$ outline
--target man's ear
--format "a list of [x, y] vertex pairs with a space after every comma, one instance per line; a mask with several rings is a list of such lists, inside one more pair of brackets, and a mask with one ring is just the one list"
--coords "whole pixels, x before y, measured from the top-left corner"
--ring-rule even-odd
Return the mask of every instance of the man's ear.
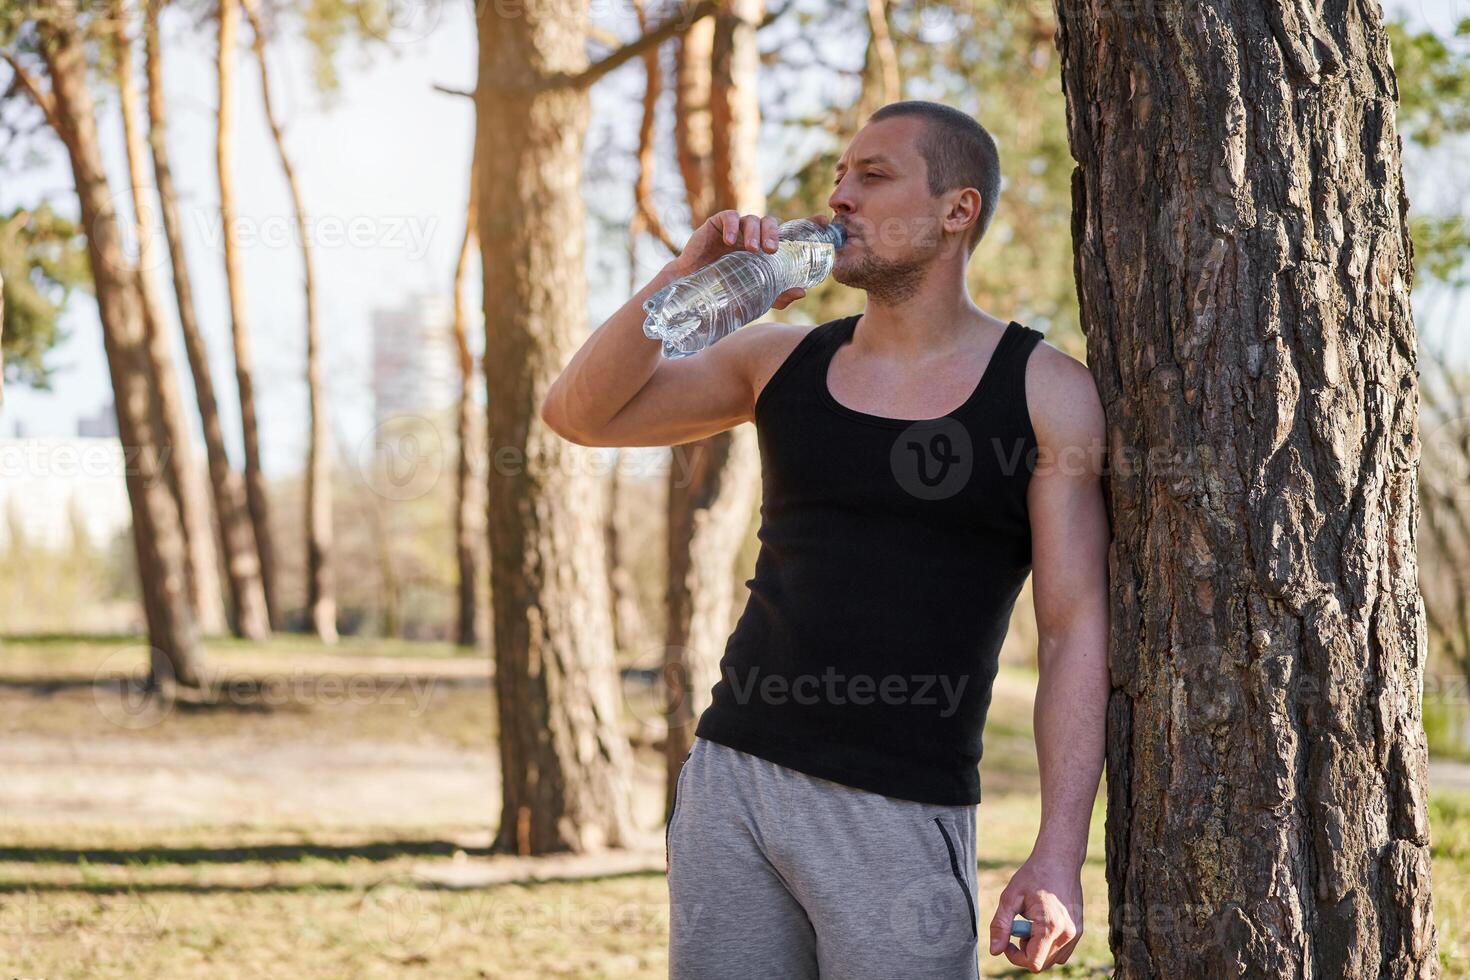
[[983, 200], [979, 190], [967, 186], [957, 192], [946, 213], [945, 221], [951, 233], [958, 233], [963, 229], [968, 229], [967, 233], [958, 235], [957, 240], [966, 247], [975, 233], [974, 225], [978, 224]]

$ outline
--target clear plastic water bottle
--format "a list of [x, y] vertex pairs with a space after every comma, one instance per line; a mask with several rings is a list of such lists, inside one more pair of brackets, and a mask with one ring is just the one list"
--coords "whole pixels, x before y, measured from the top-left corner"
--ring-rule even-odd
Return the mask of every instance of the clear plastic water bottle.
[[847, 241], [846, 229], [837, 224], [822, 225], [809, 219], [794, 219], [779, 225], [777, 251], [773, 253], [740, 250], [727, 254], [701, 269], [670, 283], [644, 301], [644, 332], [649, 338], [663, 340], [663, 356], [676, 359], [694, 354], [768, 311], [780, 294], [794, 288], [810, 289], [830, 275], [836, 253]]

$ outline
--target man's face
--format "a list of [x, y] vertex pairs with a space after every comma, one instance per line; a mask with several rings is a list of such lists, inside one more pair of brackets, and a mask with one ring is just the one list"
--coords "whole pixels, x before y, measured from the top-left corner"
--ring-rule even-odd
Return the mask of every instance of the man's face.
[[891, 301], [911, 295], [944, 245], [940, 222], [951, 195], [930, 196], [927, 181], [927, 165], [916, 146], [927, 122], [917, 117], [895, 117], [866, 124], [854, 137], [836, 165], [833, 190], [828, 202], [835, 223], [844, 225], [850, 234], [847, 244], [836, 252], [832, 276], [839, 282]]

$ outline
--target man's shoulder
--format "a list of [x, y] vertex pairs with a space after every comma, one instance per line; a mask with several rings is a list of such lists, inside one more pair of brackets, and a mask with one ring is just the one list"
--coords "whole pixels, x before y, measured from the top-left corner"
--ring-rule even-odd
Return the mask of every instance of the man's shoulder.
[[730, 339], [746, 334], [739, 355], [757, 400], [765, 385], [805, 338], [831, 326], [836, 321], [830, 321], [820, 324], [794, 324], [771, 321], [753, 323], [731, 335]]
[[1025, 378], [1026, 405], [1039, 447], [1059, 451], [1069, 447], [1090, 447], [1096, 442], [1106, 443], [1105, 420], [1096, 381], [1085, 363], [1042, 339], [1036, 345], [1026, 363]]

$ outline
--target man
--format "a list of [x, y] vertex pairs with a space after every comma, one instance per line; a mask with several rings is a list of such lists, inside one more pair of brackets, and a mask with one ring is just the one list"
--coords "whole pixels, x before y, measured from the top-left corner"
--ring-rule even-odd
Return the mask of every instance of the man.
[[[557, 433], [586, 446], [675, 445], [754, 421], [763, 464], [761, 547], [748, 603], [725, 649], [720, 676], [678, 780], [669, 824], [670, 970], [672, 978], [977, 978], [975, 827], [981, 735], [999, 652], [1016, 596], [1033, 570], [1039, 665], [1035, 726], [1042, 792], [1041, 826], [1031, 854], [1001, 893], [989, 930], [990, 952], [1035, 972], [1068, 960], [1082, 929], [1081, 869], [1102, 765], [1107, 677], [1106, 516], [1099, 482], [1105, 422], [1095, 384], [1084, 365], [1043, 342], [1038, 332], [979, 310], [965, 290], [965, 265], [996, 211], [1000, 179], [996, 144], [975, 119], [935, 102], [899, 102], [877, 110], [840, 156], [829, 205], [850, 239], [835, 255], [834, 278], [867, 293], [864, 312], [813, 327], [754, 322], [689, 358], [667, 360], [642, 332], [642, 302], [662, 286], [736, 249], [776, 251], [777, 218], [723, 211], [697, 229], [679, 256], [589, 337], [548, 393], [541, 416]], [[1017, 914], [1032, 922], [1030, 939], [1010, 938]], [[795, 288], [776, 299], [779, 310], [805, 294]]]

